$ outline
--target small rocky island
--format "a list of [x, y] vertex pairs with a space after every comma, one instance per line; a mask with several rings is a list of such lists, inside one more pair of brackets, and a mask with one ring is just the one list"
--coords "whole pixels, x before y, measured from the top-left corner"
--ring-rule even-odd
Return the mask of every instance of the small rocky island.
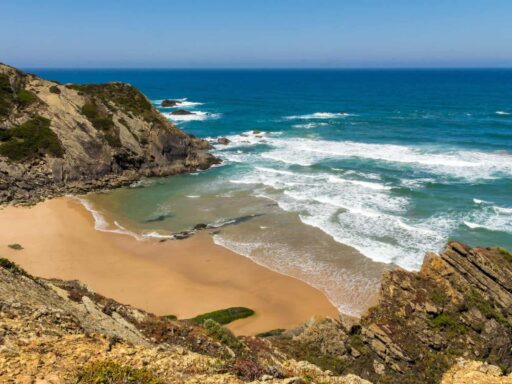
[[[76, 193], [130, 184], [144, 176], [165, 176], [207, 168], [220, 161], [209, 153], [210, 146], [208, 142], [188, 135], [176, 127], [157, 111], [143, 94], [131, 85], [122, 83], [92, 84], [61, 84], [29, 74], [0, 63], [0, 202], [26, 203], [67, 193]], [[176, 114], [191, 114], [186, 111], [178, 110]]]

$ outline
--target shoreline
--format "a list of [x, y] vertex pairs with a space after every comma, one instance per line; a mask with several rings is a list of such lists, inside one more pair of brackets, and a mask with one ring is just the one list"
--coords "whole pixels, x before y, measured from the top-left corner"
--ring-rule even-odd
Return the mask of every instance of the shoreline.
[[[236, 321], [226, 326], [237, 334], [251, 335], [277, 328], [292, 328], [315, 316], [339, 317], [338, 310], [321, 291], [300, 280], [274, 271], [215, 243], [208, 232], [200, 232], [187, 239], [162, 242], [150, 239], [139, 241], [127, 234], [100, 231], [95, 228], [95, 221], [91, 213], [76, 198], [59, 198], [43, 202], [31, 207], [18, 207], [8, 206], [0, 209], [0, 252], [35, 276], [81, 281], [100, 294], [159, 315], [176, 315], [179, 319], [189, 318], [210, 311], [235, 306], [243, 306], [255, 310], [256, 315]], [[15, 242], [21, 244], [25, 249], [16, 251], [7, 247]]]

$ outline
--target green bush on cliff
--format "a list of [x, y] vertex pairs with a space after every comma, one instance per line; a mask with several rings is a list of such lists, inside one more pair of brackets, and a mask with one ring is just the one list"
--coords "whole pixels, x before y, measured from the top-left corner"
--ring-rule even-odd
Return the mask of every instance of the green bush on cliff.
[[37, 96], [33, 93], [29, 91], [22, 89], [20, 90], [19, 90], [16, 96], [17, 96], [17, 101], [23, 106], [27, 106], [33, 103], [37, 100]]
[[57, 87], [59, 86], [54, 85], [49, 88], [50, 93], [57, 94], [61, 94], [61, 90]]
[[213, 337], [220, 342], [234, 350], [239, 350], [243, 348], [243, 343], [228, 329], [223, 327], [217, 322], [211, 319], [206, 319], [202, 324], [209, 336]]
[[96, 129], [103, 132], [103, 136], [109, 145], [113, 147], [118, 147], [122, 145], [120, 140], [119, 133], [115, 126], [111, 115], [107, 112], [102, 111], [94, 102], [87, 102], [82, 106], [81, 111], [88, 119]]
[[0, 268], [6, 269], [7, 270], [14, 274], [19, 275], [29, 276], [27, 272], [13, 262], [5, 258], [0, 258]]
[[202, 324], [205, 320], [209, 319], [213, 320], [222, 325], [228, 324], [236, 320], [248, 317], [254, 315], [254, 311], [248, 308], [242, 307], [230, 307], [230, 308], [214, 311], [197, 316], [189, 320], [196, 324]]
[[511, 252], [506, 249], [502, 247], [496, 247], [497, 250], [508, 262], [512, 262], [512, 252]]
[[56, 157], [60, 157], [64, 154], [64, 150], [56, 134], [50, 128], [50, 120], [36, 115], [34, 118], [16, 127], [6, 130], [0, 131], [0, 154], [7, 157], [13, 161], [21, 161], [30, 159], [47, 154]]
[[140, 369], [122, 365], [112, 361], [98, 361], [88, 365], [79, 372], [77, 376], [76, 382], [82, 384], [162, 384], [162, 381], [157, 378], [152, 372], [146, 369]]
[[9, 81], [9, 77], [4, 74], [0, 74], [0, 118], [3, 117], [8, 116], [13, 106], [13, 101], [14, 97], [12, 88]]

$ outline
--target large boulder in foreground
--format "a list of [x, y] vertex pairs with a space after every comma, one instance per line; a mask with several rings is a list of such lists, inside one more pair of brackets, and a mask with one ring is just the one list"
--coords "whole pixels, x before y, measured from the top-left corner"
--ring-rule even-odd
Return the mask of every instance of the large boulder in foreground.
[[36, 201], [45, 197], [71, 192], [84, 192], [96, 189], [128, 184], [144, 176], [165, 176], [206, 168], [219, 161], [208, 152], [209, 144], [205, 141], [186, 134], [171, 123], [157, 111], [143, 94], [131, 85], [117, 82], [104, 84], [61, 84], [24, 73], [12, 67], [0, 63], [0, 203]]

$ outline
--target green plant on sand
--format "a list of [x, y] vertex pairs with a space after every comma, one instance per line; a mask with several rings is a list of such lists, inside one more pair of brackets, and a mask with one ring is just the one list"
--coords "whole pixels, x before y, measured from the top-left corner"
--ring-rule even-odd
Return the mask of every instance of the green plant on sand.
[[9, 244], [8, 247], [14, 250], [20, 250], [24, 249], [20, 244], [16, 243], [12, 244]]
[[254, 315], [254, 311], [248, 308], [242, 307], [232, 307], [215, 311], [199, 315], [189, 320], [196, 324], [202, 324], [206, 319], [211, 319], [222, 325], [228, 324], [236, 320], [248, 317]]

